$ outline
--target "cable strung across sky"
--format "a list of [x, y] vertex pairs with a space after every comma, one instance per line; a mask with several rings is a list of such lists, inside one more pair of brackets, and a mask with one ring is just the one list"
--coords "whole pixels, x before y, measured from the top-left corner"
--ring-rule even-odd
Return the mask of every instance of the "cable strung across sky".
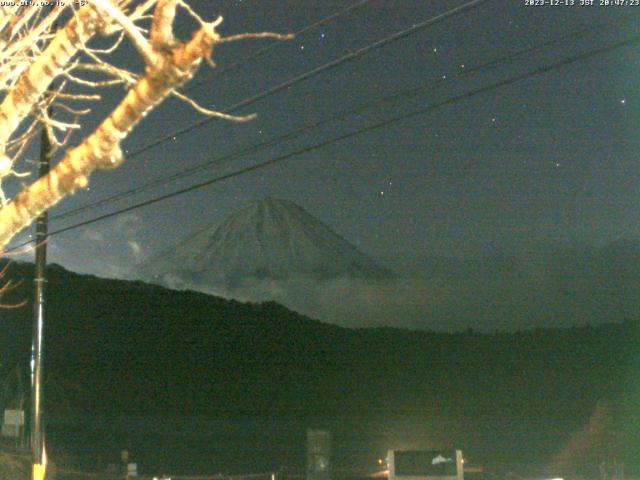
[[[419, 86], [399, 92], [365, 103], [318, 121], [312, 122], [262, 142], [245, 147], [233, 152], [182, 170], [173, 174], [157, 179], [70, 210], [62, 212], [51, 217], [52, 221], [74, 216], [78, 214], [131, 196], [145, 191], [151, 188], [167, 184], [192, 175], [207, 169], [248, 155], [299, 137], [313, 130], [325, 125], [343, 120], [348, 117], [385, 104], [405, 98], [411, 98], [421, 94], [435, 90], [448, 81], [475, 75], [492, 68], [496, 68], [518, 58], [558, 44], [566, 46], [567, 40], [575, 39], [607, 27], [618, 26], [622, 21], [601, 23], [560, 36], [532, 46], [517, 50], [473, 67], [461, 69], [458, 73], [447, 80], [440, 77], [431, 79]], [[637, 18], [631, 17], [623, 19], [625, 23]]]
[[[241, 60], [207, 74], [205, 78], [195, 82], [184, 89], [184, 92], [188, 93], [206, 84], [213, 79], [218, 78], [248, 64], [250, 60], [253, 60], [263, 55], [288, 42], [286, 39], [278, 39], [272, 43], [255, 51]], [[372, 0], [361, 0], [353, 4], [306, 26], [292, 33], [293, 37], [297, 37], [303, 35], [344, 15], [370, 2]]]
[[[602, 47], [590, 50], [550, 64], [537, 68], [525, 73], [516, 75], [501, 81], [460, 94], [417, 110], [396, 116], [321, 142], [270, 159], [203, 182], [198, 183], [171, 193], [162, 195], [109, 213], [50, 232], [49, 236], [57, 235], [147, 206], [243, 175], [266, 168], [284, 161], [343, 141], [409, 119], [429, 113], [444, 106], [451, 105], [470, 98], [537, 76], [550, 72], [554, 70], [635, 44], [640, 44], [640, 36], [636, 36]], [[34, 242], [33, 238], [9, 249], [4, 253], [10, 253]]]
[[[290, 79], [249, 98], [239, 102], [225, 109], [220, 113], [228, 114], [248, 106], [282, 91], [292, 86], [338, 67], [343, 64], [362, 57], [377, 49], [419, 32], [438, 23], [466, 12], [492, 0], [472, 0], [393, 34], [375, 42], [369, 44], [361, 48]], [[205, 118], [168, 134], [133, 151], [127, 157], [132, 158], [174, 138], [190, 132], [217, 119], [213, 118]]]

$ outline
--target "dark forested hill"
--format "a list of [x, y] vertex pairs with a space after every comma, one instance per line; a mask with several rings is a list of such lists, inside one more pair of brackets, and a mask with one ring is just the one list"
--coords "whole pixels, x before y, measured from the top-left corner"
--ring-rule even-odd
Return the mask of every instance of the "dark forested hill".
[[[401, 443], [417, 445], [425, 427], [431, 442], [458, 444], [484, 460], [508, 448], [517, 458], [543, 457], [563, 462], [602, 442], [624, 454], [638, 454], [638, 407], [640, 371], [640, 330], [637, 322], [621, 319], [620, 323], [570, 329], [545, 329], [506, 334], [442, 333], [411, 331], [391, 328], [347, 329], [309, 319], [274, 303], [253, 304], [241, 303], [187, 291], [179, 292], [145, 284], [77, 275], [54, 265], [49, 267], [48, 299], [46, 329], [46, 408], [53, 420], [72, 414], [159, 416], [201, 415], [210, 418], [248, 418], [296, 419], [303, 424], [351, 421], [371, 422], [387, 433], [372, 435], [369, 444], [379, 449]], [[22, 308], [0, 310], [0, 343], [3, 347], [2, 372], [8, 379], [15, 364], [28, 365], [31, 327], [31, 305]], [[6, 276], [14, 281], [25, 277], [24, 285], [3, 297], [4, 304], [30, 298], [30, 265], [13, 264]], [[597, 435], [576, 453], [566, 451], [580, 442], [580, 435]], [[5, 387], [5, 404], [10, 404], [14, 387], [10, 379]], [[589, 429], [597, 413], [600, 427]]]

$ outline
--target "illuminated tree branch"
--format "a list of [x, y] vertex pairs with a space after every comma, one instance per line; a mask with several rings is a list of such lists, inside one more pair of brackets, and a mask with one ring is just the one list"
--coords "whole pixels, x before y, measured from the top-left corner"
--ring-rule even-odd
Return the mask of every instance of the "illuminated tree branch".
[[[115, 168], [124, 161], [121, 143], [144, 117], [169, 95], [174, 95], [203, 114], [236, 121], [247, 121], [255, 116], [237, 117], [206, 109], [176, 90], [193, 76], [204, 59], [210, 62], [213, 48], [217, 44], [249, 38], [290, 38], [270, 32], [221, 37], [216, 30], [222, 21], [221, 16], [212, 22], [203, 21], [183, 0], [147, 0], [128, 14], [127, 8], [130, 1], [95, 0], [73, 12], [71, 19], [43, 45], [26, 50], [28, 59], [15, 84], [6, 84], [8, 92], [0, 105], [0, 166], [5, 165], [0, 175], [16, 174], [12, 167], [17, 157], [10, 158], [6, 153], [16, 129], [24, 142], [34, 137], [32, 130], [20, 132], [19, 126], [28, 116], [35, 116], [44, 124], [54, 145], [60, 147], [66, 143], [71, 131], [79, 128], [78, 116], [86, 113], [88, 109], [63, 108], [65, 114], [73, 114], [73, 120], [54, 118], [46, 112], [52, 102], [99, 100], [99, 94], [80, 94], [72, 90], [63, 91], [70, 85], [76, 84], [94, 89], [120, 84], [131, 86], [122, 100], [97, 128], [75, 147], [68, 150], [47, 176], [38, 179], [18, 194], [0, 210], [0, 249], [42, 212], [79, 188], [87, 188], [90, 174], [94, 171]], [[110, 64], [100, 57], [116, 49], [125, 35], [132, 42], [144, 62], [144, 74], [139, 76]], [[176, 10], [179, 5], [198, 21], [199, 27], [190, 40], [182, 42], [176, 40], [173, 32]], [[96, 33], [107, 34], [121, 33], [112, 47], [101, 50], [89, 48], [87, 43]], [[155, 4], [149, 33], [134, 23], [144, 18]], [[107, 76], [105, 80], [85, 79], [76, 75], [80, 69]], [[0, 17], [0, 36], [22, 20], [11, 21]], [[50, 86], [57, 77], [67, 79], [57, 88], [53, 90]], [[83, 53], [90, 62], [73, 60], [74, 55]], [[55, 131], [64, 133], [64, 139], [58, 140]], [[49, 26], [52, 19], [46, 17]], [[22, 37], [29, 38], [29, 32]]]

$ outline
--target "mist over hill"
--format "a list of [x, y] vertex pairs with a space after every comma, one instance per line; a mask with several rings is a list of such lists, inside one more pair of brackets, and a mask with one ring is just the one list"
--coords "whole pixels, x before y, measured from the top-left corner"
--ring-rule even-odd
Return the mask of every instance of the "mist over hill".
[[[305, 427], [326, 426], [336, 433], [338, 463], [371, 460], [391, 447], [461, 446], [475, 462], [550, 465], [560, 462], [572, 469], [582, 457], [591, 468], [603, 451], [614, 450], [631, 465], [639, 452], [637, 407], [640, 330], [636, 321], [568, 329], [540, 329], [515, 333], [480, 334], [476, 332], [440, 333], [393, 328], [351, 329], [319, 322], [274, 303], [241, 303], [190, 291], [174, 291], [148, 284], [77, 275], [54, 265], [49, 267], [46, 337], [47, 401], [52, 448], [83, 451], [92, 443], [85, 439], [100, 433], [102, 443], [111, 445], [132, 444], [146, 462], [159, 462], [156, 447], [177, 442], [194, 448], [181, 456], [217, 454], [223, 464], [265, 466], [259, 462], [283, 463], [298, 461]], [[28, 365], [31, 308], [1, 310], [0, 335], [4, 350], [2, 371], [6, 378], [13, 364]], [[28, 280], [2, 299], [8, 303], [29, 298], [30, 265], [12, 265], [10, 278]], [[117, 419], [123, 415], [152, 423], [153, 429]], [[589, 438], [586, 445], [568, 452], [580, 434]], [[242, 454], [236, 443], [256, 445]], [[265, 431], [276, 443], [262, 438]]]
[[348, 327], [396, 325], [401, 327], [450, 331], [470, 327], [484, 331], [593, 324], [640, 317], [640, 241], [626, 238], [601, 246], [556, 245], [552, 242], [497, 247], [472, 257], [452, 252], [447, 257], [427, 250], [418, 258], [402, 259], [387, 255], [384, 267], [349, 243], [299, 206], [289, 201], [269, 198], [248, 204], [218, 223], [190, 235], [177, 245], [151, 257], [131, 270], [128, 278], [137, 278], [177, 289], [190, 289], [237, 300], [254, 302], [275, 301], [308, 316]]

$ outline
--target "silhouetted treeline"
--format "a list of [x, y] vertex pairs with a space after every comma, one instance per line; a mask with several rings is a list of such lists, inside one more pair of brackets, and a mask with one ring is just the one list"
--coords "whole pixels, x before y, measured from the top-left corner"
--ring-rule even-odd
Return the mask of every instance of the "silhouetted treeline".
[[[456, 333], [438, 333], [390, 328], [348, 329], [311, 320], [275, 303], [254, 304], [231, 301], [189, 291], [179, 292], [137, 282], [101, 279], [75, 274], [54, 265], [49, 267], [45, 368], [47, 373], [46, 410], [51, 416], [84, 413], [102, 414], [240, 416], [314, 418], [351, 418], [374, 419], [383, 416], [417, 416], [424, 419], [447, 417], [453, 420], [453, 432], [474, 448], [473, 434], [491, 423], [514, 433], [503, 438], [492, 450], [504, 447], [517, 432], [537, 432], [530, 446], [539, 454], [554, 457], [571, 439], [571, 435], [587, 427], [597, 405], [608, 404], [607, 431], [616, 431], [622, 450], [638, 449], [638, 434], [631, 421], [638, 423], [640, 328], [638, 321], [620, 319], [620, 323], [577, 328], [539, 329], [515, 333], [480, 334], [472, 330]], [[0, 331], [3, 348], [2, 372], [6, 378], [15, 364], [28, 365], [31, 328], [31, 305], [24, 308], [0, 310]], [[25, 283], [1, 299], [6, 304], [30, 298], [30, 265], [14, 264], [8, 275], [14, 281], [24, 277]]]

